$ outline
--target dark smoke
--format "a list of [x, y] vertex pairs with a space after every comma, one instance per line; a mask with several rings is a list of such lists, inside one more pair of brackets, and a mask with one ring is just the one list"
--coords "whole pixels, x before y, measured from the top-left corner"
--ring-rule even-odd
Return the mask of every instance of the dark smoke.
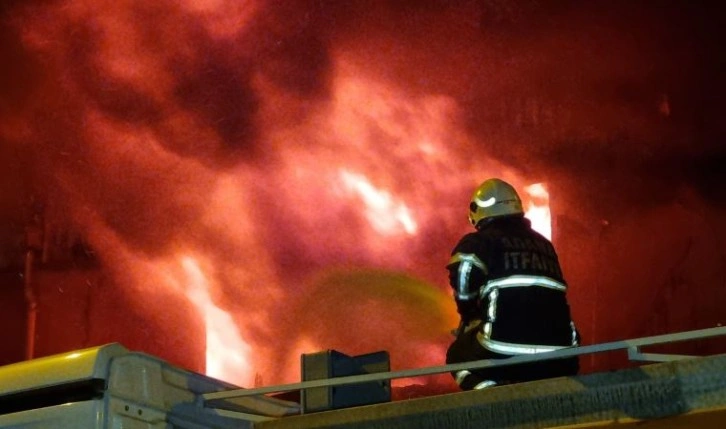
[[[288, 215], [301, 202], [285, 199], [289, 177], [274, 176], [284, 169], [280, 149], [301, 148], [304, 155], [332, 143], [302, 126], [332, 104], [338, 62], [400, 90], [413, 100], [440, 96], [456, 106], [446, 119], [477, 142], [469, 146], [453, 135], [447, 147], [455, 155], [441, 161], [474, 175], [492, 165], [505, 164], [529, 181], [546, 181], [580, 242], [600, 233], [606, 246], [610, 230], [595, 222], [630, 226], [637, 216], [659, 219], [648, 210], [676, 205], [679, 219], [692, 219], [679, 208], [694, 205], [707, 211], [726, 202], [723, 184], [724, 51], [719, 44], [724, 32], [716, 6], [709, 2], [551, 1], [299, 1], [262, 3], [232, 31], [219, 33], [209, 30], [204, 13], [195, 13], [173, 1], [127, 1], [107, 10], [74, 1], [13, 1], [0, 5], [0, 143], [2, 239], [8, 254], [15, 252], [34, 197], [44, 202], [49, 216], [55, 216], [81, 230], [89, 219], [100, 219], [124, 244], [151, 257], [168, 255], [181, 241], [208, 247], [211, 236], [217, 247], [213, 255], [229, 266], [249, 256], [219, 226], [189, 227], [205, 217], [210, 189], [218, 173], [254, 175], [243, 203], [256, 224], [252, 238], [270, 247], [273, 273], [292, 289], [300, 278], [328, 265], [382, 265], [379, 254], [359, 252], [366, 225], [359, 206], [345, 206], [330, 214], [325, 209], [312, 227]], [[395, 256], [415, 251], [400, 265], [433, 281], [444, 280], [445, 255], [465, 226], [456, 223], [471, 183], [455, 177], [406, 176], [421, 160], [392, 155], [402, 141], [379, 125], [365, 129], [382, 147], [355, 154], [386, 171], [398, 189], [437, 201], [436, 214], [420, 226], [420, 236], [402, 243]], [[240, 307], [250, 292], [238, 290], [231, 274], [216, 299]], [[579, 278], [590, 280], [589, 260]], [[407, 111], [400, 111], [400, 123], [410, 121]], [[324, 207], [327, 199], [303, 202]], [[230, 16], [243, 15], [230, 2]], [[279, 141], [276, 132], [295, 129]]]
[[[717, 147], [720, 137], [712, 130], [723, 95], [714, 71], [723, 65], [723, 56], [717, 48], [717, 14], [698, 1], [686, 6], [669, 6], [654, 2], [551, 2], [444, 2], [293, 2], [264, 6], [248, 29], [230, 40], [213, 40], [188, 14], [169, 5], [132, 3], [143, 48], [163, 54], [158, 32], [181, 24], [180, 38], [196, 55], [168, 59], [164, 65], [174, 70], [174, 92], [183, 106], [218, 133], [219, 144], [168, 130], [159, 136], [165, 147], [189, 157], [198, 157], [211, 166], [229, 165], [250, 159], [262, 151], [258, 117], [260, 98], [250, 83], [256, 73], [261, 73], [282, 90], [302, 99], [324, 99], [328, 92], [331, 66], [330, 47], [352, 43], [364, 54], [371, 49], [369, 66], [421, 91], [448, 93], [465, 106], [470, 130], [479, 133], [485, 153], [511, 164], [520, 164], [534, 176], [546, 175], [550, 166], [581, 175], [583, 156], [590, 174], [608, 175], [608, 157], [629, 165], [627, 174], [653, 173], [671, 167], [660, 160], [678, 158], [684, 150], [694, 160], [702, 146]], [[62, 86], [56, 97], [94, 102], [106, 113], [127, 124], [159, 125], [168, 114], [167, 107], [135, 88], [100, 71], [96, 65], [101, 28], [93, 20], [63, 23], [59, 31], [71, 43], [54, 51], [32, 52], [23, 47], [19, 34], [24, 18], [56, 4], [52, 2], [5, 2], [1, 51], [7, 65], [2, 72], [3, 112], [18, 112], [38, 90]], [[521, 132], [497, 126], [514, 122], [514, 111], [534, 99], [558, 115], [571, 115], [563, 135], [548, 136], [539, 130]], [[37, 128], [52, 135], [53, 145], [61, 130], [71, 140], [80, 140], [71, 114], [68, 123], [52, 118]], [[669, 94], [673, 113], [666, 121], [656, 113], [660, 95]], [[687, 167], [675, 181], [692, 181], [700, 190], [701, 180], [688, 174]], [[702, 120], [692, 134], [684, 136], [681, 128]], [[62, 106], [40, 107], [41, 112], [55, 116]], [[72, 151], [70, 157], [84, 158], [84, 154]]]

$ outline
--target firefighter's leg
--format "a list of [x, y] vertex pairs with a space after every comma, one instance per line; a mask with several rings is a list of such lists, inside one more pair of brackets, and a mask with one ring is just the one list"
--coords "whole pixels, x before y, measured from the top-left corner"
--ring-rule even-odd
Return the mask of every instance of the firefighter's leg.
[[455, 373], [455, 379], [457, 383], [462, 390], [479, 390], [495, 386], [498, 384], [496, 381], [483, 377], [475, 372], [471, 372], [467, 370], [463, 370]]
[[[474, 330], [468, 333], [461, 333], [451, 345], [447, 351], [446, 364], [466, 362], [496, 357], [487, 351], [482, 349], [476, 339], [476, 331]], [[465, 370], [456, 371], [451, 373], [457, 384], [463, 390], [470, 390], [481, 389], [494, 386], [498, 384], [497, 380], [493, 376], [491, 369]]]
[[577, 374], [579, 369], [579, 358], [576, 356], [571, 358], [548, 360], [512, 366], [511, 371], [511, 378], [513, 382], [524, 382], [558, 377], [573, 376]]

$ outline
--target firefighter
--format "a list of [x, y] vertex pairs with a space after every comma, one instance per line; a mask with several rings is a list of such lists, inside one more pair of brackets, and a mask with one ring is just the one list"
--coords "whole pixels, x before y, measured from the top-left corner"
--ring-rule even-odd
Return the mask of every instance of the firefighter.
[[[450, 282], [461, 321], [459, 327], [454, 333], [457, 338], [448, 349], [446, 359], [447, 364], [486, 359], [498, 359], [551, 351], [578, 345], [579, 336], [571, 317], [566, 295], [567, 285], [563, 277], [556, 252], [551, 242], [531, 228], [530, 221], [524, 217], [521, 200], [513, 186], [497, 178], [492, 178], [482, 183], [474, 192], [469, 207], [469, 219], [476, 231], [465, 235], [455, 247], [448, 265]], [[459, 371], [451, 373], [462, 390], [479, 389], [499, 385], [562, 376], [575, 375], [579, 369], [578, 357], [507, 366]]]

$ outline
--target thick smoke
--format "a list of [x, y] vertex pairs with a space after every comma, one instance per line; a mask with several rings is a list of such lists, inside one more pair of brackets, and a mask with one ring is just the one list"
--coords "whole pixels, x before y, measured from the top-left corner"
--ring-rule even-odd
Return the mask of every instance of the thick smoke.
[[[675, 120], [687, 118], [678, 102], [692, 94], [704, 54], [687, 50], [699, 42], [691, 32], [702, 23], [646, 6], [576, 6], [562, 2], [552, 9], [531, 1], [515, 7], [498, 2], [425, 3], [373, 2], [326, 3], [286, 2], [281, 5], [250, 4], [244, 9], [231, 8], [226, 19], [223, 5], [194, 7], [162, 2], [123, 2], [103, 10], [84, 2], [27, 2], [6, 6], [3, 49], [9, 67], [3, 67], [4, 141], [31, 146], [41, 189], [69, 174], [70, 188], [88, 187], [92, 205], [109, 212], [102, 217], [116, 223], [121, 209], [132, 211], [121, 235], [146, 236], [152, 228], [144, 228], [144, 206], [163, 205], [152, 210], [162, 215], [183, 207], [178, 225], [186, 224], [189, 203], [172, 198], [148, 198], [152, 195], [170, 195], [178, 185], [193, 191], [200, 176], [168, 167], [131, 160], [108, 180], [96, 170], [114, 166], [100, 164], [94, 151], [109, 147], [157, 145], [182, 159], [194, 159], [210, 170], [274, 158], [262, 129], [299, 122], [329, 96], [335, 56], [349, 56], [357, 67], [417, 93], [446, 95], [458, 102], [466, 127], [477, 135], [483, 156], [518, 166], [534, 179], [552, 170], [579, 177], [586, 170], [608, 176], [613, 159], [626, 166], [622, 174], [663, 170], [701, 182], [709, 173], [702, 168], [672, 168], [684, 151], [708, 171], [712, 154], [701, 162], [693, 140], [660, 134], [659, 97], [671, 96]], [[88, 109], [129, 132], [149, 134], [138, 142], [114, 139], [88, 132]], [[544, 122], [542, 133], [508, 129], [518, 121], [525, 127]], [[263, 84], [284, 95], [286, 106], [276, 105]], [[527, 119], [528, 109], [541, 117]], [[676, 28], [676, 17], [687, 22]], [[547, 136], [550, 129], [566, 131]], [[281, 116], [267, 111], [284, 109]], [[119, 196], [104, 190], [117, 188]]]
[[[124, 0], [108, 4], [79, 0], [4, 3], [0, 31], [0, 123], [1, 163], [16, 185], [3, 188], [4, 215], [20, 228], [32, 194], [45, 205], [45, 215], [82, 233], [120, 283], [132, 290], [144, 289], [134, 263], [143, 260], [147, 281], [156, 267], [197, 258], [210, 283], [211, 301], [232, 313], [245, 339], [257, 349], [257, 358], [274, 356], [271, 372], [284, 373], [291, 359], [278, 349], [281, 335], [302, 348], [306, 340], [299, 329], [315, 325], [305, 311], [345, 318], [339, 302], [322, 298], [335, 281], [312, 279], [332, 268], [353, 266], [406, 272], [416, 278], [395, 285], [428, 284], [445, 291], [445, 264], [450, 247], [465, 229], [465, 201], [472, 187], [488, 175], [504, 175], [520, 186], [545, 180], [574, 225], [589, 232], [589, 221], [618, 218], [620, 207], [648, 208], [687, 197], [703, 204], [701, 197], [724, 201], [718, 160], [724, 156], [712, 108], [722, 110], [708, 85], [717, 85], [707, 71], [724, 62], [710, 37], [716, 26], [696, 5], [681, 9], [647, 3], [518, 2], [516, 7], [504, 1], [420, 2], [380, 1], [193, 2]], [[403, 307], [393, 316], [380, 301], [375, 317], [403, 320], [416, 309]], [[321, 329], [329, 333], [328, 344], [345, 344], [345, 329]], [[429, 338], [440, 353], [446, 338]], [[375, 328], [363, 328], [361, 336], [375, 337]], [[307, 296], [321, 297], [314, 309]], [[388, 282], [366, 273], [359, 278]], [[273, 375], [265, 381], [279, 381], [286, 376]]]

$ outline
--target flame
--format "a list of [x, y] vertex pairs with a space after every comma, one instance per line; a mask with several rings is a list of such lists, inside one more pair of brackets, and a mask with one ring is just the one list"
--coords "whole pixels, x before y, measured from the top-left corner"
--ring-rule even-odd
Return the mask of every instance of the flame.
[[552, 233], [551, 216], [549, 204], [549, 193], [543, 183], [535, 183], [524, 188], [528, 198], [525, 209], [525, 215], [532, 223], [532, 228], [537, 231], [549, 240], [552, 240]]
[[[36, 100], [29, 101], [26, 116], [0, 128], [28, 130], [11, 133], [28, 139], [50, 184], [48, 194], [76, 223], [131, 297], [147, 290], [189, 298], [205, 325], [208, 374], [241, 384], [290, 382], [299, 379], [299, 354], [337, 347], [348, 353], [387, 347], [397, 368], [441, 364], [450, 339], [452, 303], [444, 267], [451, 247], [468, 226], [466, 219], [469, 191], [484, 178], [498, 176], [525, 183], [518, 171], [487, 156], [487, 140], [472, 136], [465, 125], [466, 114], [456, 96], [437, 90], [415, 90], [392, 74], [375, 70], [359, 51], [324, 42], [326, 32], [315, 32], [287, 16], [276, 21], [277, 3], [224, 0], [143, 2], [124, 0], [107, 5], [85, 0], [70, 0], [30, 9], [22, 18], [22, 43], [48, 67]], [[540, 184], [528, 186], [531, 202], [527, 213], [537, 229], [544, 228], [546, 192]], [[316, 276], [335, 268], [352, 266], [380, 271], [386, 275], [352, 275], [337, 282], [315, 282]], [[136, 297], [134, 304], [161, 319], [152, 304]], [[324, 51], [318, 69], [303, 49]], [[399, 280], [397, 273], [409, 273], [412, 279]]]
[[212, 300], [209, 292], [210, 288], [209, 281], [203, 272], [198, 262], [190, 256], [184, 255], [179, 257], [179, 261], [186, 275], [186, 294], [203, 315], [205, 324], [207, 341], [206, 350], [206, 371], [208, 375], [243, 385], [248, 385], [251, 381], [252, 366], [249, 361], [249, 346], [241, 337], [230, 314], [217, 306]]
[[342, 170], [340, 173], [342, 180], [346, 187], [359, 195], [366, 207], [366, 216], [374, 229], [384, 235], [394, 234], [401, 229], [407, 234], [412, 235], [416, 233], [417, 225], [405, 203], [395, 201], [387, 191], [375, 188], [368, 180], [365, 176]]

